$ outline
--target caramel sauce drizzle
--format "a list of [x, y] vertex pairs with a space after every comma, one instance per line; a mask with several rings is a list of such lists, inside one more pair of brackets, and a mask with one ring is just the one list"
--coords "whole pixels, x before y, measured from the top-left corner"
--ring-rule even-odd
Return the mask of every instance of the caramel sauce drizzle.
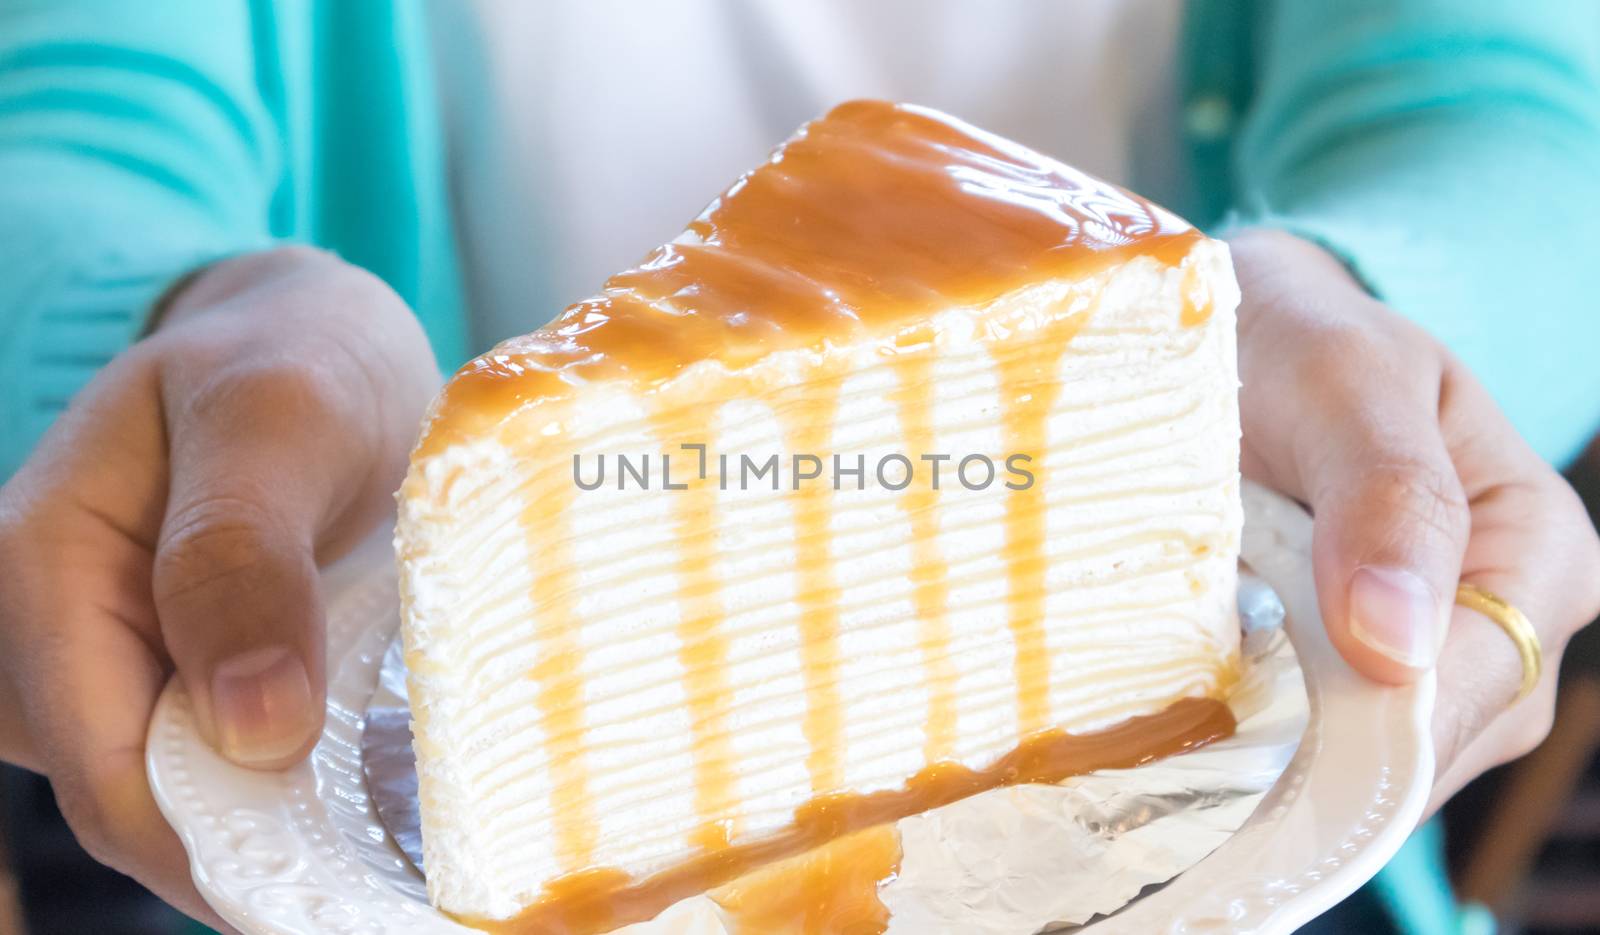
[[[992, 765], [979, 771], [948, 761], [923, 768], [900, 788], [865, 794], [843, 793], [819, 796], [799, 807], [789, 828], [758, 840], [736, 843], [716, 852], [699, 854], [647, 878], [636, 880], [621, 871], [607, 868], [584, 871], [552, 881], [538, 899], [510, 921], [463, 920], [488, 931], [508, 935], [597, 935], [627, 924], [648, 920], [679, 900], [727, 884], [752, 871], [795, 856], [855, 832], [887, 824], [1000, 786], [1029, 783], [1050, 783], [1098, 769], [1129, 768], [1190, 749], [1231, 734], [1236, 726], [1230, 709], [1220, 700], [1184, 697], [1156, 714], [1135, 717], [1103, 730], [1080, 735], [1053, 729], [1036, 733]], [[881, 928], [804, 928], [805, 935], [873, 935]], [[757, 927], [749, 935], [768, 935]], [[825, 892], [813, 896], [827, 900]]]
[[570, 549], [566, 544], [571, 532], [566, 518], [576, 489], [558, 462], [536, 473], [521, 519], [535, 576], [531, 596], [537, 623], [536, 640], [539, 656], [528, 676], [537, 683], [537, 702], [552, 782], [552, 803], [556, 854], [563, 866], [576, 869], [591, 864], [598, 832], [588, 789], [589, 779], [584, 745], [585, 707], [578, 667], [583, 654], [572, 622], [576, 617], [576, 573]]
[[[810, 350], [826, 363], [828, 349], [865, 340], [919, 342], [929, 310], [980, 306], [1034, 282], [1088, 276], [1138, 254], [1175, 267], [1202, 236], [1184, 222], [1141, 198], [933, 110], [857, 100], [808, 125], [709, 206], [685, 232], [535, 333], [506, 342], [461, 368], [435, 404], [414, 460], [496, 429], [532, 407], [568, 405], [585, 384], [617, 380], [648, 399], [658, 435], [672, 443], [710, 437], [694, 415], [667, 411], [665, 385], [692, 363], [713, 360], [734, 374], [777, 351]], [[831, 554], [832, 485], [812, 481], [793, 492], [809, 770], [813, 794], [787, 829], [756, 840], [740, 840], [730, 823], [736, 804], [727, 730], [726, 635], [715, 560], [716, 496], [705, 481], [673, 494], [681, 650], [691, 717], [698, 854], [644, 880], [593, 863], [598, 831], [588, 788], [573, 559], [566, 517], [574, 493], [563, 470], [544, 471], [521, 518], [535, 566], [539, 659], [533, 670], [554, 787], [556, 854], [568, 871], [513, 921], [485, 924], [492, 932], [593, 934], [652, 917], [672, 903], [833, 841], [809, 856], [718, 891], [724, 909], [750, 923], [746, 934], [856, 935], [882, 930], [875, 890], [899, 862], [890, 822], [1001, 785], [1058, 780], [1094, 769], [1133, 766], [1231, 733], [1232, 715], [1221, 701], [1192, 698], [1094, 734], [1074, 735], [1050, 727], [1044, 613], [1044, 452], [1057, 356], [1088, 315], [1087, 310], [1050, 323], [1021, 349], [995, 342], [1007, 451], [1034, 454], [1032, 489], [1007, 492], [1007, 619], [1014, 641], [1020, 746], [993, 765], [977, 771], [950, 761], [958, 730], [947, 615], [948, 567], [938, 543], [938, 496], [914, 483], [902, 500], [913, 531], [912, 585], [930, 697], [925, 768], [898, 789], [858, 796], [843, 790], [838, 594]], [[832, 371], [775, 399], [791, 450], [825, 457], [843, 375]], [[894, 360], [901, 387], [894, 397], [911, 449], [933, 446], [928, 382], [932, 349], [904, 347]], [[564, 465], [572, 453], [535, 434], [515, 446], [527, 457]], [[1211, 310], [1194, 306], [1186, 279], [1184, 324], [1199, 324]], [[843, 895], [864, 910], [839, 911]]]
[[[678, 582], [680, 661], [684, 671], [686, 701], [691, 722], [695, 809], [703, 824], [694, 835], [695, 843], [708, 851], [726, 846], [737, 831], [734, 814], [736, 801], [731, 762], [732, 750], [725, 721], [730, 701], [726, 677], [727, 641], [722, 631], [724, 614], [715, 567], [718, 520], [717, 475], [708, 467], [705, 478], [699, 477], [693, 453], [679, 448], [686, 467], [693, 463], [693, 470], [677, 470], [672, 483], [687, 483], [687, 488], [668, 497], [674, 511]], [[697, 443], [710, 438], [708, 423], [689, 409], [660, 408], [651, 415], [655, 433], [666, 451], [676, 443]]]
[[839, 595], [832, 557], [832, 484], [825, 481], [831, 458], [830, 444], [843, 374], [826, 372], [814, 381], [797, 387], [778, 403], [779, 418], [785, 423], [791, 452], [811, 454], [824, 461], [824, 477], [800, 484], [791, 494], [794, 512], [797, 601], [800, 607], [800, 652], [807, 707], [802, 727], [808, 745], [807, 766], [814, 795], [831, 793], [844, 787], [843, 751], [844, 733], [837, 685], [839, 665]]
[[1087, 309], [1052, 320], [1020, 347], [995, 354], [1006, 452], [1026, 454], [1035, 480], [1026, 490], [1007, 489], [1005, 508], [1005, 562], [1008, 587], [1006, 602], [1007, 621], [1013, 640], [1018, 729], [1025, 736], [1049, 726], [1049, 657], [1045, 634], [1047, 505], [1045, 494], [1049, 477], [1043, 455], [1048, 451], [1048, 417], [1059, 391], [1057, 369], [1062, 354], [1072, 337], [1093, 313]]
[[805, 127], [706, 208], [682, 237], [651, 252], [638, 267], [611, 277], [598, 295], [573, 305], [543, 329], [504, 343], [464, 366], [444, 390], [418, 449], [424, 455], [491, 428], [511, 412], [599, 380], [624, 380], [640, 390], [651, 390], [695, 362], [711, 359], [737, 370], [774, 352], [891, 336], [935, 308], [976, 307], [1034, 281], [1086, 275], [1138, 254], [1175, 266], [1202, 235], [1177, 217], [1138, 196], [944, 114], [924, 108], [867, 100], [844, 103]]
[[[911, 483], [901, 500], [911, 526], [912, 567], [910, 577], [923, 657], [924, 678], [929, 692], [929, 707], [924, 748], [925, 762], [931, 764], [954, 756], [957, 724], [956, 668], [949, 656], [951, 634], [947, 616], [948, 568], [939, 539], [939, 493], [930, 483]], [[931, 327], [903, 335], [893, 357], [898, 383], [894, 393], [906, 449], [914, 453], [934, 453], [935, 437], [932, 428], [932, 362], [935, 351]]]

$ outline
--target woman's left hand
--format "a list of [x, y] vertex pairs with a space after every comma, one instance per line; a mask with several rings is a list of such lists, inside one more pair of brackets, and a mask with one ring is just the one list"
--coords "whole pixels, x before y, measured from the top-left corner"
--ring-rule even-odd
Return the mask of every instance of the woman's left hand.
[[[1527, 446], [1473, 375], [1433, 338], [1368, 295], [1340, 264], [1318, 247], [1285, 233], [1261, 230], [1241, 233], [1230, 242], [1243, 294], [1239, 315], [1243, 471], [1252, 477], [1309, 505], [1314, 516], [1313, 557], [1320, 607], [1332, 641], [1354, 668], [1381, 682], [1405, 682], [1436, 666], [1439, 692], [1433, 723], [1438, 769], [1430, 812], [1473, 777], [1531, 749], [1549, 732], [1560, 656], [1571, 635], [1600, 614], [1600, 542], [1581, 503], [1566, 482]], [[1544, 674], [1532, 696], [1514, 703], [1523, 674], [1515, 644], [1494, 622], [1453, 603], [1459, 581], [1479, 585], [1523, 611], [1536, 627], [1543, 648]]]

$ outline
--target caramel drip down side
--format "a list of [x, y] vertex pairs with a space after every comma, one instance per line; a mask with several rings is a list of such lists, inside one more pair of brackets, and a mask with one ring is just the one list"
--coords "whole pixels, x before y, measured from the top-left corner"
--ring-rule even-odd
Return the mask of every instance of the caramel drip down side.
[[776, 407], [793, 455], [810, 455], [822, 460], [823, 476], [807, 481], [794, 480], [797, 489], [789, 493], [793, 503], [796, 557], [796, 578], [800, 653], [807, 705], [802, 727], [808, 748], [806, 763], [815, 795], [840, 790], [844, 784], [843, 754], [844, 740], [841, 705], [837, 687], [839, 666], [839, 602], [832, 555], [832, 502], [834, 493], [828, 472], [831, 462], [830, 444], [843, 376], [839, 373], [821, 373], [814, 382], [801, 385], [777, 399]]
[[1012, 348], [995, 348], [1006, 456], [1026, 455], [1034, 480], [1026, 489], [1008, 489], [1005, 504], [1005, 560], [1008, 588], [1005, 613], [1014, 644], [1018, 728], [1023, 737], [1049, 726], [1049, 660], [1045, 622], [1047, 592], [1045, 587], [1047, 527], [1046, 489], [1048, 478], [1045, 456], [1049, 449], [1048, 418], [1059, 391], [1058, 377], [1059, 363], [1071, 339], [1092, 314], [1092, 308], [1056, 318]]
[[[929, 697], [924, 756], [929, 765], [954, 755], [957, 725], [956, 668], [949, 655], [951, 635], [947, 614], [948, 570], [939, 535], [939, 492], [929, 483], [909, 484], [901, 502], [911, 526], [912, 567], [909, 575], [920, 634], [919, 640]], [[907, 453], [913, 460], [934, 452], [932, 364], [936, 352], [931, 328], [920, 329], [900, 341], [893, 358], [898, 380], [895, 397]]]
[[[716, 569], [718, 517], [717, 478], [710, 470], [701, 478], [696, 453], [677, 447], [681, 444], [704, 444], [711, 437], [703, 409], [662, 407], [652, 414], [653, 427], [664, 452], [677, 451], [670, 483], [686, 483], [688, 489], [664, 494], [672, 506], [677, 560], [680, 661], [684, 671], [686, 702], [691, 723], [695, 810], [703, 824], [692, 837], [699, 846], [710, 851], [725, 846], [738, 829], [732, 823], [736, 804], [731, 749], [725, 721], [731, 702], [726, 676], [727, 641], [723, 631], [724, 611]], [[663, 483], [668, 482], [667, 467], [663, 461]]]
[[1180, 324], [1185, 327], [1194, 327], [1204, 324], [1212, 315], [1214, 304], [1214, 296], [1206, 289], [1202, 302], [1197, 302], [1194, 295], [1203, 288], [1198, 265], [1190, 265], [1185, 271], [1180, 284], [1180, 291], [1182, 299], [1182, 308], [1180, 314]]
[[[511, 921], [463, 920], [492, 932], [519, 935], [593, 935], [652, 918], [677, 901], [724, 885], [750, 872], [859, 831], [883, 825], [998, 787], [1026, 783], [1051, 783], [1093, 770], [1131, 767], [1188, 750], [1231, 734], [1236, 726], [1231, 711], [1221, 700], [1185, 697], [1154, 714], [1131, 718], [1113, 727], [1082, 735], [1053, 729], [1034, 734], [991, 766], [977, 771], [948, 761], [924, 768], [899, 788], [866, 794], [819, 795], [796, 810], [792, 825], [778, 833], [687, 859], [650, 877], [635, 880], [619, 870], [598, 867], [550, 882], [540, 897]], [[819, 929], [814, 935], [865, 935], [874, 929]]]
[[582, 869], [592, 862], [597, 837], [597, 825], [588, 788], [589, 782], [585, 746], [585, 711], [579, 667], [583, 655], [576, 625], [576, 571], [570, 545], [569, 511], [575, 489], [560, 460], [548, 459], [551, 465], [535, 474], [521, 518], [534, 577], [532, 592], [538, 658], [528, 675], [536, 682], [541, 729], [552, 782], [551, 798], [557, 858], [570, 871]]

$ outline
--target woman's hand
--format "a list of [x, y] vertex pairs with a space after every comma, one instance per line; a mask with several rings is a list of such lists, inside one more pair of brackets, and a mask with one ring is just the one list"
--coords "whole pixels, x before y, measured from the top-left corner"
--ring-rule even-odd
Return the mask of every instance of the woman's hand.
[[[1403, 682], [1436, 665], [1439, 689], [1433, 727], [1438, 763], [1433, 808], [1483, 770], [1530, 751], [1549, 731], [1560, 656], [1570, 635], [1600, 614], [1600, 543], [1580, 502], [1566, 483], [1525, 444], [1474, 377], [1429, 336], [1367, 295], [1338, 263], [1317, 247], [1282, 232], [1249, 231], [1231, 240], [1244, 298], [1238, 315], [1244, 470], [1249, 476], [1307, 503], [1314, 514], [1314, 570], [1322, 613], [1333, 643], [1355, 668], [1378, 681]], [[1522, 671], [1514, 644], [1491, 620], [1453, 605], [1459, 581], [1475, 583], [1510, 602], [1530, 617], [1543, 643], [1545, 673], [1535, 694], [1513, 706]]]
[[171, 301], [159, 330], [112, 362], [74, 401], [0, 495], [0, 736], [0, 757], [46, 773], [72, 830], [95, 857], [133, 876], [194, 916], [217, 922], [191, 887], [185, 853], [153, 803], [144, 768], [145, 731], [157, 696], [173, 669], [184, 680], [205, 736], [228, 757], [247, 766], [277, 768], [301, 759], [320, 733], [324, 701], [323, 617], [316, 566], [359, 541], [390, 508], [420, 416], [439, 379], [425, 337], [404, 302], [373, 277], [321, 252], [292, 248], [223, 262], [198, 276]]

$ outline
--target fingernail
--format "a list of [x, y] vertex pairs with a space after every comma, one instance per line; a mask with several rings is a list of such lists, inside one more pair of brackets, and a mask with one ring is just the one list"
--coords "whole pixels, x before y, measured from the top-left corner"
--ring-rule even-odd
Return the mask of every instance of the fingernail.
[[1349, 630], [1358, 641], [1377, 652], [1406, 666], [1422, 669], [1431, 667], [1437, 659], [1443, 635], [1444, 619], [1432, 588], [1418, 576], [1408, 570], [1375, 566], [1360, 566], [1353, 574], [1349, 590]]
[[248, 651], [227, 659], [215, 668], [212, 679], [212, 706], [221, 752], [234, 761], [245, 765], [273, 763], [300, 751], [314, 722], [313, 701], [310, 680], [300, 656], [286, 647], [271, 647]]

